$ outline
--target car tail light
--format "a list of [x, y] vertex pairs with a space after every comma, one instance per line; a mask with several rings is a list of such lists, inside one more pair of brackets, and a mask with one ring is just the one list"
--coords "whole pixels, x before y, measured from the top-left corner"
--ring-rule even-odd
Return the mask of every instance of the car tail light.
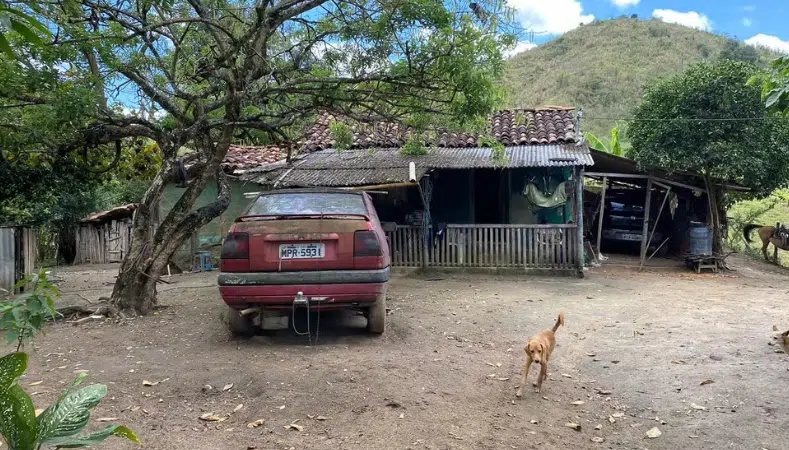
[[374, 231], [356, 231], [354, 235], [354, 256], [359, 257], [382, 256], [382, 248], [377, 236]]
[[221, 255], [221, 259], [249, 259], [249, 235], [246, 233], [229, 233], [225, 239], [222, 248]]

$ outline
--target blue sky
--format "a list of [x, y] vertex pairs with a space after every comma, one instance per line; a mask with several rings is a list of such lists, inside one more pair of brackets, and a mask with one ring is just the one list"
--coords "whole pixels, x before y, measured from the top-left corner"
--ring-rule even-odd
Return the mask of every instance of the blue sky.
[[579, 25], [597, 19], [609, 19], [624, 15], [637, 14], [639, 18], [654, 18], [730, 36], [750, 44], [764, 46], [789, 54], [789, 0], [508, 0], [509, 4], [517, 10], [523, 26], [535, 32], [534, 43], [523, 42], [519, 46], [519, 51], [551, 39]]

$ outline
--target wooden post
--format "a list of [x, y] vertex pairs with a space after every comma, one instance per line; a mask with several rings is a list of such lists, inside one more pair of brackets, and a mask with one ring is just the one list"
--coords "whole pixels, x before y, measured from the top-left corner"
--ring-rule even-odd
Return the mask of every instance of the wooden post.
[[643, 222], [641, 244], [640, 260], [640, 264], [643, 265], [646, 256], [647, 248], [647, 237], [649, 222], [650, 215], [651, 201], [652, 179], [649, 177], [647, 184], [646, 193], [646, 197]]
[[[667, 199], [670, 193], [670, 187], [666, 186], [666, 192], [663, 198], [661, 205], [657, 214], [655, 226], [653, 227], [648, 240], [647, 239], [646, 248], [647, 250], [651, 243], [654, 236], [655, 231], [662, 215], [663, 210]], [[641, 271], [645, 262], [645, 258], [642, 257], [639, 268], [639, 271]], [[661, 247], [666, 242], [664, 241]], [[658, 251], [656, 249], [655, 253]], [[646, 252], [643, 254], [646, 255]]]
[[599, 219], [598, 224], [596, 246], [596, 250], [598, 253], [598, 259], [601, 259], [601, 248], [602, 230], [604, 218], [605, 201], [607, 192], [608, 176], [603, 176], [603, 183], [601, 195], [601, 202], [599, 214]]
[[576, 215], [577, 235], [578, 263], [579, 275], [583, 277], [584, 258], [583, 233], [583, 181], [584, 171], [582, 166], [577, 169], [576, 190]]

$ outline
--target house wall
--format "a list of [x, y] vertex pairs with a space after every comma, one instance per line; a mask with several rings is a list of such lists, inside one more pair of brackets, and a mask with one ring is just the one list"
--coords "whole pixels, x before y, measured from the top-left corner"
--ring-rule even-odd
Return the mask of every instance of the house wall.
[[561, 182], [569, 180], [571, 175], [571, 168], [523, 168], [511, 169], [510, 214], [511, 223], [516, 224], [561, 224], [566, 223], [573, 218], [572, 210], [572, 191], [567, 191], [568, 199], [566, 205], [555, 208], [540, 208], [531, 204], [523, 194], [527, 183], [534, 183], [545, 192], [553, 192]]
[[[238, 216], [242, 214], [253, 200], [245, 197], [243, 193], [260, 191], [266, 189], [258, 184], [246, 183], [230, 180], [229, 184], [231, 189], [231, 202], [227, 209], [221, 216], [214, 219], [199, 230], [197, 236], [197, 250], [211, 251], [218, 256], [221, 243], [223, 238], [230, 226]], [[178, 187], [174, 184], [169, 184], [164, 191], [161, 202], [161, 215], [162, 221], [184, 193], [185, 189]], [[210, 203], [216, 198], [217, 192], [216, 183], [210, 182], [195, 203], [194, 210]], [[191, 249], [191, 243], [188, 239], [176, 253], [175, 258], [180, 267], [189, 268], [193, 260], [190, 255]]]

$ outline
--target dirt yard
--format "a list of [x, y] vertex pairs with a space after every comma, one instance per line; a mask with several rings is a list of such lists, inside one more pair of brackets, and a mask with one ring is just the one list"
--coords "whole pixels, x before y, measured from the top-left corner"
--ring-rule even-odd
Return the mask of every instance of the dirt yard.
[[[697, 275], [679, 270], [639, 274], [625, 269], [595, 269], [585, 279], [465, 275], [399, 276], [390, 285], [388, 330], [381, 338], [364, 335], [362, 317], [322, 315], [317, 345], [288, 331], [240, 342], [229, 339], [221, 317], [224, 309], [214, 284], [216, 274], [179, 275], [159, 292], [165, 308], [153, 316], [117, 323], [55, 324], [37, 339], [28, 374], [22, 382], [39, 408], [50, 403], [77, 371], [88, 370], [92, 381], [106, 383], [111, 393], [94, 414], [94, 419], [112, 417], [138, 431], [147, 449], [539, 449], [598, 448], [625, 449], [789, 449], [789, 357], [770, 345], [773, 324], [789, 329], [788, 273], [748, 260], [731, 258], [735, 271], [725, 275]], [[514, 397], [523, 356], [522, 347], [530, 335], [553, 324], [559, 311], [566, 314], [566, 326], [557, 332], [558, 345], [541, 395], [528, 390], [521, 400]], [[64, 305], [109, 294], [116, 267], [81, 266], [59, 270]], [[128, 443], [111, 439], [106, 449], [132, 448]], [[227, 420], [207, 423], [198, 418], [208, 412]], [[651, 440], [645, 434], [656, 426], [663, 434]], [[255, 429], [246, 426], [260, 418], [266, 422]], [[580, 424], [580, 432], [565, 426], [569, 422]]]

